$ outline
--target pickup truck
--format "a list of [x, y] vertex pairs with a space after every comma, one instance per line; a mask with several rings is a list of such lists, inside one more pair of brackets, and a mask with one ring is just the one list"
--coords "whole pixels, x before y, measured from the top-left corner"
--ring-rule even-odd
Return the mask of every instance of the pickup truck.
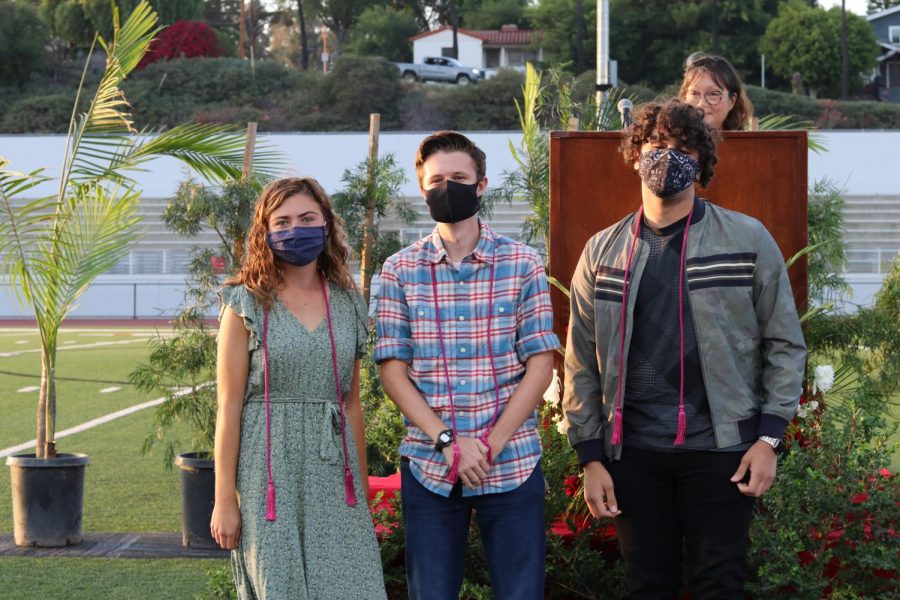
[[427, 81], [433, 81], [454, 82], [460, 85], [466, 85], [485, 78], [485, 72], [480, 69], [461, 65], [458, 60], [447, 57], [426, 57], [422, 64], [404, 63], [395, 63], [401, 73], [401, 78], [404, 82]]

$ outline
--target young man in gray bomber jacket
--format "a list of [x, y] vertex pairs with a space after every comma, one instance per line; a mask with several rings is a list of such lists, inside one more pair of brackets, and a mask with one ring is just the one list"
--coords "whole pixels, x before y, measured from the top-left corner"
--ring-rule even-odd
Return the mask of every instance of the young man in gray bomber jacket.
[[716, 134], [706, 127], [700, 110], [674, 100], [642, 106], [622, 142], [623, 155], [641, 176], [642, 208], [589, 239], [574, 273], [571, 288], [571, 312], [566, 349], [564, 410], [568, 434], [584, 470], [585, 498], [593, 517], [614, 517], [633, 599], [679, 599], [684, 573], [692, 600], [744, 597], [749, 526], [754, 503], [771, 486], [776, 470], [776, 449], [798, 405], [807, 353], [781, 251], [759, 221], [696, 198], [694, 184], [708, 185], [716, 162]]

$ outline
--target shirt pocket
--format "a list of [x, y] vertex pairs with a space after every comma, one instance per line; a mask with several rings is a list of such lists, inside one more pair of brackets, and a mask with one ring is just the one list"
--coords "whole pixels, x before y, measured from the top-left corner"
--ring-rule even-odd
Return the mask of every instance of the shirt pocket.
[[494, 355], [512, 352], [518, 335], [515, 303], [509, 300], [497, 300], [491, 303], [490, 342]]
[[413, 359], [433, 359], [440, 356], [440, 340], [438, 334], [437, 312], [433, 306], [422, 303], [410, 307], [410, 328], [413, 345]]

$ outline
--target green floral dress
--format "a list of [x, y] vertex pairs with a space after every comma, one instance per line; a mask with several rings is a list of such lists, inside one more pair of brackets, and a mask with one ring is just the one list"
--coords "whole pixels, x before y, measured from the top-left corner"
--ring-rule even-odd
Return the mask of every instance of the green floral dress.
[[[249, 332], [250, 367], [241, 424], [241, 436], [236, 483], [243, 526], [239, 544], [231, 556], [239, 599], [368, 600], [386, 598], [380, 557], [371, 517], [359, 478], [358, 460], [349, 421], [347, 425], [348, 452], [358, 504], [346, 505], [339, 407], [333, 373], [331, 347], [326, 318], [310, 332], [277, 300], [269, 311], [268, 340], [272, 475], [275, 483], [277, 520], [266, 521], [267, 472], [266, 467], [266, 428], [262, 342], [264, 309], [243, 286], [225, 286], [220, 292], [221, 302], [242, 317]], [[331, 312], [343, 394], [348, 394], [355, 360], [365, 352], [365, 306], [359, 294], [329, 283]]]

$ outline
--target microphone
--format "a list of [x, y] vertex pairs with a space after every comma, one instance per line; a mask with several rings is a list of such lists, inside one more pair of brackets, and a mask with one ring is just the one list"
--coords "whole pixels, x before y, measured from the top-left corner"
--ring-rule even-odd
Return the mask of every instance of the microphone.
[[627, 128], [632, 125], [633, 121], [631, 114], [631, 112], [634, 106], [632, 101], [626, 98], [619, 100], [617, 108], [621, 116], [622, 125], [623, 129]]

